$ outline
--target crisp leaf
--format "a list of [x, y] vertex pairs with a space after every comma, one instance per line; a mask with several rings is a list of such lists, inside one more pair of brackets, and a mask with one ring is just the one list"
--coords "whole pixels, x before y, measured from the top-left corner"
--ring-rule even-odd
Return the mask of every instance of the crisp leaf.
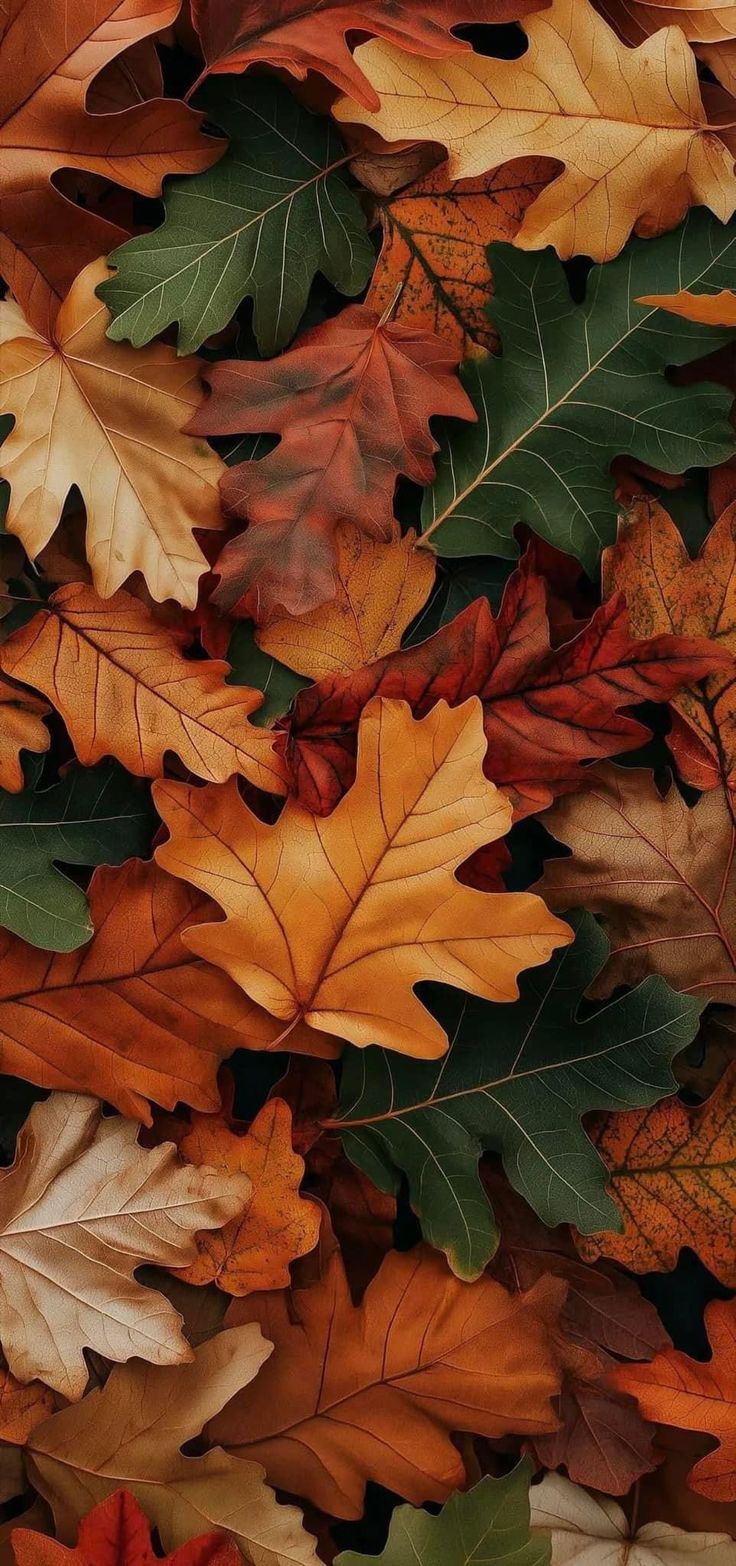
[[512, 1472], [498, 1479], [485, 1477], [470, 1490], [451, 1496], [437, 1516], [406, 1506], [396, 1507], [391, 1516], [388, 1541], [380, 1557], [345, 1550], [336, 1558], [336, 1566], [404, 1566], [410, 1560], [418, 1566], [481, 1566], [545, 1566], [549, 1566], [549, 1544], [542, 1538], [532, 1539], [529, 1534], [529, 1464], [523, 1460]]
[[[121, 1489], [99, 1504], [82, 1520], [76, 1545], [71, 1551], [57, 1541], [44, 1538], [24, 1528], [15, 1527], [11, 1539], [16, 1566], [155, 1566], [158, 1559], [153, 1550], [149, 1524], [145, 1514], [129, 1491]], [[165, 1558], [164, 1566], [240, 1566], [242, 1558], [234, 1543], [218, 1533], [198, 1537]]]
[[695, 1558], [704, 1566], [731, 1566], [734, 1550], [733, 1540], [725, 1533], [687, 1533], [666, 1523], [648, 1522], [639, 1527], [629, 1523], [622, 1507], [602, 1496], [591, 1495], [559, 1474], [548, 1474], [531, 1493], [532, 1538], [551, 1545], [551, 1566], [583, 1566], [605, 1561], [606, 1566], [686, 1566]]

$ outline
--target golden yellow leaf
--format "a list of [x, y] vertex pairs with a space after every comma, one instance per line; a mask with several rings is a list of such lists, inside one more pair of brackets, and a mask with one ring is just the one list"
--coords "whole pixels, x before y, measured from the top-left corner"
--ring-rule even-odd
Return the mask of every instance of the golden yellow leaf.
[[504, 60], [471, 53], [420, 60], [379, 39], [360, 45], [354, 56], [382, 102], [374, 113], [349, 97], [339, 100], [334, 112], [339, 121], [367, 124], [387, 140], [440, 141], [449, 151], [449, 174], [456, 179], [476, 176], [524, 154], [557, 157], [566, 167], [528, 208], [514, 243], [530, 251], [553, 245], [562, 258], [584, 253], [601, 262], [617, 255], [632, 231], [649, 236], [675, 225], [692, 204], [706, 205], [724, 222], [733, 214], [736, 198], [733, 156], [707, 122], [692, 51], [679, 27], [663, 28], [635, 50], [628, 49], [586, 0], [553, 0], [553, 5], [523, 21], [529, 48], [518, 60]]
[[665, 310], [687, 320], [704, 325], [736, 327], [736, 294], [726, 289], [714, 294], [694, 293], [687, 290], [682, 290], [676, 294], [642, 296], [635, 302]]
[[14, 302], [0, 303], [0, 413], [13, 415], [16, 424], [2, 446], [2, 473], [12, 486], [6, 528], [20, 538], [28, 554], [34, 559], [52, 537], [71, 487], [78, 486], [87, 510], [87, 553], [96, 590], [105, 598], [115, 592], [132, 572], [140, 570], [155, 600], [173, 598], [187, 607], [195, 606], [199, 578], [208, 564], [193, 536], [193, 529], [212, 530], [222, 526], [218, 486], [223, 463], [204, 441], [181, 432], [201, 399], [198, 359], [177, 357], [175, 350], [159, 342], [140, 349], [110, 342], [105, 334], [110, 317], [94, 290], [109, 274], [103, 259], [80, 272], [59, 312], [51, 339], [32, 329]]
[[503, 835], [511, 824], [511, 804], [481, 772], [486, 746], [480, 701], [475, 697], [455, 709], [440, 701], [418, 722], [406, 703], [379, 699], [368, 704], [360, 721], [356, 782], [328, 818], [318, 818], [291, 797], [274, 827], [260, 822], [241, 801], [235, 782], [198, 788], [163, 780], [154, 785], [155, 802], [172, 836], [156, 853], [163, 868], [207, 891], [223, 909], [226, 921], [183, 932], [190, 948], [226, 970], [253, 999], [284, 1022], [283, 1038], [301, 1020], [362, 1047], [376, 1043], [420, 1058], [437, 1058], [448, 1048], [445, 1032], [414, 994], [415, 983], [433, 978], [497, 1002], [516, 999], [518, 971], [545, 962], [553, 950], [571, 940], [571, 930], [551, 915], [541, 900], [528, 894], [478, 892], [459, 883], [454, 872], [474, 850]]

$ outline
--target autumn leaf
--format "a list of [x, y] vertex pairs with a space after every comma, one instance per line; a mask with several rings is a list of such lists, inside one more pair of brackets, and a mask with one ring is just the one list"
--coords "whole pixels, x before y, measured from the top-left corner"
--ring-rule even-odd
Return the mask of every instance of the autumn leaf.
[[711, 294], [699, 294], [685, 290], [675, 294], [645, 296], [637, 300], [637, 303], [653, 306], [703, 325], [736, 327], [736, 296], [732, 291], [724, 290]]
[[289, 1263], [313, 1249], [319, 1237], [320, 1213], [316, 1204], [298, 1194], [304, 1171], [304, 1160], [293, 1151], [291, 1137], [291, 1111], [283, 1100], [273, 1097], [263, 1106], [247, 1131], [236, 1130], [225, 1116], [194, 1115], [190, 1128], [178, 1144], [180, 1154], [193, 1166], [244, 1174], [250, 1182], [250, 1194], [242, 1204], [242, 1212], [216, 1233], [197, 1234], [197, 1258], [179, 1274], [183, 1281], [198, 1285], [213, 1283], [230, 1295], [243, 1296], [257, 1290], [274, 1289], [290, 1285]]
[[0, 413], [14, 415], [15, 427], [0, 448], [3, 474], [12, 487], [6, 527], [19, 537], [33, 559], [51, 539], [72, 485], [80, 489], [87, 511], [87, 554], [97, 592], [109, 598], [134, 570], [141, 572], [154, 599], [172, 598], [191, 608], [197, 599], [197, 581], [208, 563], [193, 536], [195, 529], [213, 530], [222, 526], [217, 485], [224, 465], [212, 450], [181, 431], [200, 397], [199, 360], [180, 360], [165, 344], [139, 350], [109, 343], [104, 334], [110, 315], [94, 294], [96, 285], [109, 274], [103, 261], [92, 264], [76, 279], [58, 314], [52, 338], [36, 332], [11, 301], [0, 304], [0, 342], [2, 346]]
[[405, 1566], [410, 1559], [418, 1566], [473, 1566], [482, 1559], [486, 1566], [549, 1566], [549, 1546], [542, 1538], [532, 1539], [529, 1534], [529, 1463], [523, 1459], [510, 1473], [498, 1478], [484, 1477], [470, 1490], [452, 1495], [437, 1516], [405, 1505], [397, 1507], [392, 1511], [387, 1544], [379, 1557], [345, 1550], [337, 1557], [336, 1566]]
[[718, 1501], [733, 1501], [736, 1497], [736, 1396], [733, 1371], [736, 1340], [736, 1309], [732, 1302], [714, 1301], [705, 1307], [705, 1320], [713, 1358], [705, 1362], [689, 1358], [685, 1353], [672, 1349], [664, 1350], [649, 1364], [619, 1366], [609, 1374], [612, 1384], [636, 1397], [643, 1415], [665, 1425], [672, 1425], [685, 1430], [704, 1431], [717, 1442], [716, 1448], [700, 1460], [691, 1471], [688, 1482], [697, 1493]]
[[540, 1485], [534, 1487], [530, 1494], [532, 1535], [535, 1541], [548, 1541], [551, 1545], [551, 1566], [583, 1566], [584, 1562], [606, 1561], [606, 1566], [678, 1566], [695, 1558], [705, 1566], [729, 1566], [733, 1555], [733, 1540], [725, 1533], [687, 1533], [666, 1523], [648, 1522], [637, 1528], [635, 1522], [629, 1523], [622, 1507], [602, 1496], [591, 1495], [559, 1474], [547, 1474]]
[[10, 1369], [24, 1382], [36, 1377], [73, 1401], [82, 1397], [88, 1377], [83, 1350], [88, 1346], [119, 1362], [135, 1355], [159, 1365], [181, 1364], [192, 1356], [175, 1313], [134, 1278], [134, 1269], [142, 1264], [185, 1265], [195, 1253], [194, 1235], [200, 1228], [220, 1226], [235, 1215], [247, 1199], [250, 1184], [236, 1173], [179, 1167], [172, 1144], [146, 1151], [137, 1144], [137, 1125], [119, 1118], [103, 1119], [99, 1103], [81, 1095], [57, 1094], [34, 1107], [19, 1135], [14, 1164], [0, 1175], [0, 1253], [3, 1257], [0, 1290], [0, 1336]]
[[385, 321], [376, 311], [359, 304], [305, 333], [292, 349], [266, 367], [252, 360], [225, 360], [205, 373], [211, 394], [187, 427], [197, 435], [272, 433], [282, 436], [276, 449], [259, 460], [230, 468], [221, 480], [221, 496], [228, 516], [248, 520], [247, 530], [228, 542], [216, 564], [221, 580], [212, 600], [219, 608], [268, 620], [280, 606], [294, 616], [316, 608], [335, 594], [335, 530], [342, 521], [355, 522], [372, 538], [389, 540], [394, 532], [393, 497], [399, 473], [425, 484], [433, 475], [436, 444], [428, 426], [431, 415], [442, 414], [465, 420], [476, 416], [455, 375], [459, 355], [433, 334]]
[[188, 660], [182, 651], [190, 639], [185, 631], [160, 625], [146, 607], [124, 590], [104, 600], [91, 588], [79, 583], [60, 588], [43, 608], [0, 648], [0, 666], [5, 673], [46, 694], [62, 715], [79, 760], [88, 765], [112, 754], [133, 774], [150, 777], [162, 776], [166, 751], [176, 754], [189, 772], [211, 781], [223, 781], [237, 772], [262, 789], [284, 792], [284, 768], [273, 752], [271, 735], [247, 722], [262, 700], [260, 691], [225, 684], [230, 665], [221, 661]]
[[340, 100], [334, 111], [338, 121], [368, 124], [386, 140], [439, 140], [449, 151], [449, 174], [454, 178], [473, 178], [524, 154], [560, 159], [565, 168], [527, 208], [515, 241], [522, 249], [537, 250], [552, 244], [563, 259], [581, 253], [601, 262], [617, 256], [632, 231], [650, 237], [678, 224], [691, 204], [706, 205], [725, 223], [736, 207], [734, 158], [708, 124], [699, 86], [695, 59], [680, 29], [662, 30], [634, 51], [627, 50], [587, 0], [553, 0], [549, 7], [523, 22], [529, 47], [518, 59], [502, 60], [475, 53], [423, 60], [408, 55], [395, 43], [376, 40], [358, 46], [355, 59], [380, 100], [378, 110], [349, 98]]
[[404, 631], [424, 605], [434, 583], [435, 563], [429, 552], [415, 549], [416, 536], [411, 528], [403, 537], [395, 523], [386, 540], [371, 538], [357, 526], [343, 523], [336, 529], [336, 596], [298, 619], [289, 615], [275, 616], [255, 633], [259, 649], [314, 681], [334, 674], [345, 674], [398, 649]]
[[[541, 901], [526, 894], [482, 894], [459, 884], [453, 871], [477, 847], [504, 834], [510, 823], [510, 805], [480, 773], [484, 742], [479, 704], [475, 699], [454, 710], [441, 703], [416, 723], [405, 704], [376, 701], [361, 719], [356, 782], [326, 823], [290, 799], [275, 827], [264, 826], [241, 801], [235, 784], [196, 789], [163, 780], [155, 786], [157, 807], [170, 831], [170, 840], [156, 851], [160, 865], [212, 895], [225, 913], [225, 921], [187, 931], [185, 941], [194, 952], [224, 968], [253, 999], [283, 1021], [282, 1039], [302, 1020], [321, 1031], [334, 1032], [362, 1047], [377, 1041], [404, 1053], [435, 1059], [447, 1050], [447, 1036], [413, 992], [419, 979], [437, 978], [498, 1002], [515, 999], [519, 969], [540, 964], [571, 938], [567, 926], [550, 916]], [[423, 824], [431, 812], [432, 836]]]
[[21, 304], [30, 323], [42, 336], [51, 333], [57, 308], [79, 271], [125, 235], [119, 226], [72, 202], [57, 188], [56, 177], [61, 169], [84, 170], [151, 197], [160, 193], [164, 175], [203, 170], [221, 154], [223, 143], [202, 138], [199, 129], [200, 117], [180, 103], [160, 99], [124, 105], [121, 112], [102, 113], [98, 102], [91, 113], [86, 99], [93, 93], [98, 72], [176, 18], [180, 0], [96, 0], [93, 6], [78, 0], [49, 5], [43, 0], [12, 0], [0, 10], [0, 71], [4, 86], [0, 131], [0, 272]]
[[166, 219], [161, 229], [135, 236], [109, 257], [116, 273], [98, 289], [113, 316], [107, 335], [116, 341], [128, 339], [138, 347], [178, 320], [180, 352], [191, 352], [227, 324], [243, 297], [253, 297], [253, 327], [261, 353], [274, 353], [293, 337], [305, 308], [314, 276], [319, 271], [348, 296], [360, 292], [368, 281], [375, 261], [359, 200], [343, 177], [348, 158], [333, 122], [313, 117], [274, 79], [230, 80], [206, 86], [197, 97], [198, 105], [231, 136], [230, 148], [216, 167], [199, 177], [168, 182], [165, 194]]
[[374, 695], [406, 699], [420, 718], [441, 698], [455, 705], [475, 695], [481, 699], [487, 748], [483, 769], [512, 799], [516, 819], [546, 807], [556, 795], [580, 788], [587, 780], [586, 761], [637, 747], [649, 736], [645, 726], [619, 710], [646, 700], [661, 700], [730, 657], [702, 637], [692, 640], [663, 635], [635, 641], [630, 633], [627, 603], [623, 594], [599, 609], [573, 639], [551, 648], [545, 580], [536, 573], [534, 552], [530, 549], [507, 584], [498, 616], [494, 618], [487, 599], [480, 598], [424, 642], [374, 662], [347, 676], [328, 676], [297, 695], [282, 743], [297, 795], [308, 807], [321, 813], [331, 810], [353, 779], [357, 718]]
[[449, 1438], [452, 1431], [466, 1429], [490, 1436], [553, 1428], [550, 1399], [559, 1384], [550, 1338], [562, 1298], [560, 1283], [547, 1279], [525, 1294], [512, 1296], [491, 1279], [465, 1285], [453, 1277], [437, 1254], [423, 1246], [410, 1253], [391, 1252], [357, 1308], [352, 1303], [339, 1252], [334, 1250], [319, 1283], [290, 1295], [275, 1293], [233, 1303], [227, 1323], [258, 1322], [276, 1349], [254, 1388], [241, 1391], [208, 1426], [208, 1435], [238, 1456], [264, 1464], [269, 1481], [342, 1518], [359, 1518], [367, 1480], [383, 1483], [411, 1502], [442, 1501], [466, 1481], [463, 1460]]
[[734, 1138], [736, 1091], [736, 1069], [731, 1065], [705, 1104], [688, 1108], [676, 1097], [643, 1110], [614, 1117], [600, 1116], [590, 1125], [590, 1134], [610, 1171], [610, 1191], [624, 1215], [624, 1232], [577, 1238], [579, 1252], [590, 1261], [606, 1255], [635, 1272], [667, 1271], [676, 1266], [681, 1246], [687, 1244], [728, 1288], [736, 1288], [736, 1253], [731, 1225], [736, 1225], [736, 1145]]
[[714, 790], [689, 807], [673, 784], [662, 797], [649, 771], [606, 766], [589, 771], [589, 789], [577, 798], [558, 801], [543, 819], [550, 833], [573, 849], [573, 858], [547, 860], [543, 877], [535, 887], [553, 907], [568, 910], [579, 906], [601, 915], [613, 952], [591, 993], [608, 995], [618, 984], [635, 982], [649, 972], [663, 975], [679, 988], [702, 998], [733, 1005], [736, 980], [736, 948], [734, 944], [735, 854], [736, 829], [723, 790]]
[[263, 1481], [263, 1468], [226, 1455], [219, 1448], [197, 1457], [183, 1456], [181, 1446], [198, 1435], [204, 1424], [256, 1374], [272, 1350], [254, 1325], [221, 1332], [195, 1350], [190, 1364], [156, 1368], [138, 1360], [113, 1370], [105, 1385], [44, 1423], [32, 1434], [27, 1451], [33, 1482], [53, 1509], [60, 1541], [70, 1545], [76, 1540], [78, 1525], [92, 1506], [125, 1487], [144, 1510], [169, 1551], [201, 1535], [203, 1527], [222, 1531], [237, 1543], [253, 1566], [319, 1566], [312, 1538], [302, 1529], [300, 1512], [293, 1506], [279, 1506]]
[[696, 560], [691, 559], [683, 538], [663, 507], [654, 501], [640, 500], [620, 519], [618, 542], [604, 553], [602, 564], [603, 592], [624, 591], [635, 635], [646, 636], [663, 632], [707, 636], [731, 656], [731, 664], [673, 696], [673, 707], [687, 726], [676, 728], [668, 738], [684, 780], [703, 790], [721, 784], [736, 791], [736, 620], [736, 509], [728, 508], [711, 529]]
[[374, 310], [394, 309], [392, 318], [406, 326], [438, 333], [463, 356], [498, 347], [498, 335], [488, 313], [488, 300], [493, 287], [486, 249], [493, 240], [514, 240], [525, 211], [559, 167], [553, 159], [519, 159], [472, 179], [451, 179], [446, 162], [374, 204], [382, 225], [383, 245], [366, 300]]
[[[150, 1526], [145, 1514], [129, 1491], [121, 1489], [96, 1506], [81, 1522], [77, 1544], [70, 1550], [58, 1542], [17, 1526], [10, 1537], [17, 1566], [155, 1566], [158, 1558], [153, 1551]], [[193, 1540], [166, 1557], [164, 1566], [240, 1566], [242, 1558], [235, 1545], [220, 1533], [212, 1533]]]
[[32, 695], [15, 687], [10, 681], [0, 678], [0, 788], [8, 792], [18, 793], [25, 787], [21, 752], [25, 750], [43, 754], [49, 749], [50, 737], [43, 720], [50, 710], [45, 703]]
[[55, 1401], [52, 1391], [39, 1381], [32, 1381], [28, 1384], [23, 1384], [4, 1368], [0, 1373], [0, 1440], [15, 1445], [24, 1446], [34, 1428], [48, 1418], [54, 1411]]

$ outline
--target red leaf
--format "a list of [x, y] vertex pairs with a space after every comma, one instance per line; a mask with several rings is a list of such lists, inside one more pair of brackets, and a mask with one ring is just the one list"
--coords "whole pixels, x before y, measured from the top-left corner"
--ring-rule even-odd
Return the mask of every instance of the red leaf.
[[[162, 1566], [152, 1547], [149, 1522], [132, 1494], [125, 1490], [119, 1490], [95, 1507], [80, 1524], [77, 1547], [70, 1550], [58, 1542], [21, 1527], [12, 1531], [11, 1542], [17, 1566]], [[220, 1533], [209, 1533], [191, 1541], [164, 1558], [167, 1566], [241, 1566], [240, 1551]]]

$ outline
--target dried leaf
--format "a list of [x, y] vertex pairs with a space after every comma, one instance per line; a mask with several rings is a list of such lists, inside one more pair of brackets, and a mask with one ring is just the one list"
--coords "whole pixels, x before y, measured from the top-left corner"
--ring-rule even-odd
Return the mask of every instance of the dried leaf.
[[[157, 1557], [153, 1551], [149, 1524], [145, 1514], [129, 1491], [121, 1489], [96, 1506], [82, 1521], [76, 1546], [70, 1551], [57, 1541], [43, 1538], [34, 1532], [16, 1527], [10, 1537], [17, 1566], [156, 1566]], [[164, 1566], [240, 1566], [242, 1558], [234, 1544], [219, 1533], [200, 1536], [167, 1557]]]

